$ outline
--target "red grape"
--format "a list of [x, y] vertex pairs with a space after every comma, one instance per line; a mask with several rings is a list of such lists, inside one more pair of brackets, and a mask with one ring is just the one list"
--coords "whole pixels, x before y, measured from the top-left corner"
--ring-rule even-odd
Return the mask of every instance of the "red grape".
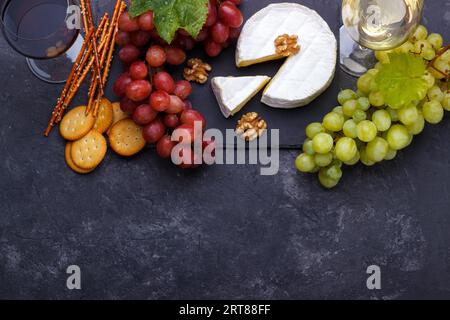
[[194, 126], [196, 122], [200, 122], [202, 130], [204, 130], [206, 125], [206, 123], [205, 119], [198, 111], [194, 110], [186, 110], [182, 112], [180, 119], [182, 124]]
[[195, 132], [193, 126], [189, 125], [181, 125], [175, 129], [172, 135], [176, 135], [175, 139], [178, 139], [177, 142], [184, 144], [191, 145], [194, 141]]
[[229, 38], [231, 39], [235, 39], [239, 38], [240, 34], [240, 32], [241, 32], [239, 28], [230, 28]]
[[216, 23], [217, 21], [217, 8], [215, 4], [211, 1], [209, 1], [208, 4], [208, 16], [206, 21], [205, 26], [210, 27]]
[[165, 111], [166, 113], [173, 114], [177, 114], [183, 111], [184, 109], [184, 103], [178, 96], [172, 95], [170, 97], [170, 102], [169, 106]]
[[128, 12], [123, 12], [120, 16], [118, 21], [119, 27], [120, 30], [128, 32], [138, 31], [139, 29], [138, 19], [134, 18], [131, 17]]
[[242, 0], [228, 0], [231, 2], [235, 4], [236, 5], [240, 5], [241, 1]]
[[161, 139], [164, 135], [166, 129], [162, 122], [158, 119], [155, 119], [143, 128], [143, 136], [147, 143], [154, 143]]
[[150, 94], [152, 90], [152, 87], [148, 80], [135, 80], [129, 84], [126, 91], [126, 94], [128, 98], [134, 101], [141, 101], [149, 97]]
[[139, 49], [135, 46], [131, 44], [127, 44], [129, 45], [125, 45], [119, 52], [119, 56], [120, 60], [126, 63], [131, 63], [138, 59], [140, 53]]
[[193, 109], [193, 106], [191, 102], [187, 100], [184, 101], [184, 106], [183, 110], [189, 110]]
[[170, 104], [170, 95], [166, 92], [162, 90], [158, 90], [154, 92], [153, 92], [150, 97], [150, 104], [152, 108], [156, 111], [161, 112], [165, 111], [169, 106]]
[[129, 73], [127, 72], [122, 74], [117, 78], [117, 79], [113, 86], [113, 91], [117, 96], [121, 97], [125, 96], [127, 87], [132, 81], [132, 79]]
[[158, 114], [158, 113], [151, 108], [149, 104], [145, 104], [138, 106], [133, 113], [133, 120], [134, 120], [136, 124], [143, 126], [148, 124], [154, 120], [155, 120]]
[[175, 84], [173, 79], [171, 75], [164, 71], [160, 71], [154, 75], [153, 80], [154, 85], [157, 90], [161, 90], [165, 91], [170, 94], [174, 93], [175, 88]]
[[220, 8], [219, 6], [218, 14], [221, 21], [230, 27], [235, 28], [239, 28], [243, 23], [243, 18], [242, 14], [235, 4], [229, 1], [224, 1], [226, 2], [221, 3]]
[[148, 68], [144, 61], [135, 61], [130, 67], [130, 74], [132, 79], [135, 80], [141, 80], [145, 79], [148, 75]]
[[171, 141], [171, 136], [167, 135], [165, 135], [157, 142], [156, 147], [157, 154], [161, 157], [166, 159], [167, 158], [171, 157], [171, 155], [172, 151], [176, 144], [176, 142]]
[[186, 55], [184, 51], [181, 49], [175, 46], [168, 46], [165, 48], [166, 56], [166, 61], [168, 64], [175, 65], [179, 65], [184, 63], [186, 59]]
[[162, 47], [157, 45], [152, 45], [148, 50], [146, 54], [146, 60], [148, 64], [152, 67], [157, 68], [163, 66], [166, 61], [166, 55], [165, 51]]
[[119, 30], [116, 37], [116, 44], [121, 47], [122, 47], [130, 43], [131, 41], [129, 33], [124, 31]]
[[208, 39], [205, 43], [205, 51], [209, 57], [214, 57], [218, 56], [221, 53], [223, 48], [221, 45], [221, 44], [215, 42], [211, 39]]
[[138, 18], [138, 22], [140, 29], [146, 31], [150, 31], [154, 29], [155, 27], [154, 22], [154, 18], [152, 10], [143, 14]]
[[175, 83], [175, 87], [174, 94], [183, 100], [187, 99], [192, 92], [192, 87], [189, 81], [184, 80], [180, 80]]
[[138, 31], [136, 31], [130, 34], [131, 41], [134, 45], [138, 47], [142, 47], [146, 45], [150, 40], [151, 39], [151, 35], [149, 32], [140, 30]]
[[177, 32], [179, 33], [179, 35], [186, 37], [190, 36], [189, 32], [188, 32], [184, 29], [180, 28]]
[[204, 41], [208, 38], [209, 34], [209, 30], [207, 28], [203, 28], [200, 32], [195, 40], [195, 41], [199, 42], [203, 42]]
[[126, 113], [131, 114], [135, 111], [135, 110], [140, 104], [139, 102], [135, 102], [126, 97], [123, 97], [120, 103], [121, 110]]
[[173, 129], [177, 127], [180, 123], [178, 115], [174, 114], [166, 114], [163, 119], [163, 124], [164, 122], [165, 126], [171, 129]]
[[224, 43], [229, 37], [229, 27], [223, 23], [222, 22], [218, 22], [212, 26], [211, 31], [211, 36], [214, 41], [218, 43]]

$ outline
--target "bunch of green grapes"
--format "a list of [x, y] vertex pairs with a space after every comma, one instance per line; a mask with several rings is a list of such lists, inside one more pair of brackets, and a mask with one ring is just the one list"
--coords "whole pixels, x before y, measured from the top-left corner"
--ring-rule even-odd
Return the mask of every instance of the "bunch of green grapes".
[[450, 50], [443, 48], [443, 39], [441, 35], [434, 33], [428, 35], [427, 29], [423, 25], [419, 27], [406, 43], [391, 51], [400, 52], [411, 52], [420, 56], [429, 63], [429, 68], [423, 77], [427, 83], [428, 89], [419, 100], [395, 109], [385, 105], [383, 95], [377, 89], [375, 78], [382, 63], [389, 63], [389, 52], [376, 52], [376, 56], [379, 62], [376, 66], [358, 79], [356, 92], [349, 89], [341, 91], [338, 96], [339, 105], [324, 117], [322, 121], [309, 124], [306, 129], [307, 138], [303, 145], [303, 152], [296, 158], [295, 165], [300, 172], [307, 173], [318, 173], [320, 183], [327, 188], [333, 188], [338, 184], [343, 175], [342, 170], [343, 165], [354, 165], [360, 162], [367, 166], [372, 166], [382, 161], [394, 159], [399, 151], [409, 146], [412, 142], [414, 136], [420, 134], [424, 129], [426, 123], [437, 124], [443, 120], [445, 110], [450, 111], [450, 97], [448, 87], [448, 83], [450, 64]]

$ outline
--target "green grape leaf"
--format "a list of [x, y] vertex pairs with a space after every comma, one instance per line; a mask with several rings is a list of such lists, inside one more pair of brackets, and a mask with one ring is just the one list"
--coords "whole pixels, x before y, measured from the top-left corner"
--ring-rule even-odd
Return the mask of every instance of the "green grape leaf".
[[154, 14], [154, 22], [160, 37], [164, 39], [166, 42], [171, 43], [177, 30], [181, 28], [188, 32], [193, 38], [196, 38], [204, 25], [206, 21], [208, 13], [208, 0], [133, 0], [129, 10], [131, 16], [136, 17], [150, 10], [152, 10]]
[[424, 60], [419, 56], [409, 53], [389, 53], [390, 63], [382, 64], [378, 73], [375, 78], [376, 83], [385, 100], [385, 103], [389, 106], [397, 109], [410, 103], [416, 100], [422, 100], [427, 91], [427, 85], [426, 81], [423, 77], [426, 71], [426, 66]]

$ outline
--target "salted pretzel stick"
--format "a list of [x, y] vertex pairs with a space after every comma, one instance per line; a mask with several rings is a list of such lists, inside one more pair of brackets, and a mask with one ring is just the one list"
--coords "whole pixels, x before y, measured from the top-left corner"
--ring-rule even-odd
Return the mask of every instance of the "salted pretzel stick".
[[[102, 67], [105, 63], [106, 55], [110, 50], [110, 46], [114, 46], [114, 43], [111, 43], [111, 39], [114, 33], [117, 28], [119, 16], [122, 13], [126, 6], [121, 0], [118, 0], [115, 6], [113, 16], [110, 23], [108, 33], [106, 37], [106, 46], [103, 48], [100, 60]], [[92, 111], [95, 94], [97, 87], [97, 83], [93, 83], [93, 90], [90, 94], [86, 112], [87, 114]]]
[[64, 88], [61, 93], [53, 112], [52, 113], [52, 117], [49, 124], [44, 133], [45, 136], [48, 136], [58, 115], [64, 99], [67, 93], [70, 88], [73, 81], [78, 68], [82, 67], [81, 62], [85, 52], [86, 47], [93, 35], [93, 30], [91, 30], [87, 35], [85, 40], [73, 66], [70, 74]]
[[[108, 55], [106, 60], [106, 64], [104, 67], [102, 80], [105, 84], [107, 80], [109, 75], [111, 64], [113, 58], [113, 54], [115, 49], [115, 44], [118, 31], [118, 18], [126, 8], [126, 4], [122, 1], [121, 2], [121, 6], [120, 6], [118, 14], [117, 19], [114, 24], [114, 29], [109, 49]], [[97, 98], [94, 110], [94, 116], [97, 116], [100, 103], [100, 101], [103, 97], [103, 92], [101, 95], [100, 92]]]
[[[80, 0], [80, 3], [83, 20], [84, 28], [86, 33], [92, 28], [94, 28], [94, 26], [90, 4], [90, 0]], [[95, 60], [95, 64], [93, 70], [93, 81], [100, 81], [101, 74], [101, 70], [99, 61], [98, 56], [98, 52], [97, 45], [96, 41], [92, 41], [93, 49]], [[104, 85], [100, 84], [100, 90], [103, 90], [103, 86]]]

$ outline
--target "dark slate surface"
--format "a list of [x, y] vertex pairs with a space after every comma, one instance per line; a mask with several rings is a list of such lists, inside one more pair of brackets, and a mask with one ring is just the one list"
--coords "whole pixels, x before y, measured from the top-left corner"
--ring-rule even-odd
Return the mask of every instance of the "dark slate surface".
[[[450, 147], [448, 115], [442, 124], [429, 128], [394, 161], [371, 168], [356, 167], [346, 170], [341, 186], [332, 191], [325, 191], [319, 187], [315, 177], [297, 174], [292, 164], [297, 152], [285, 150], [281, 154], [281, 171], [274, 177], [261, 177], [257, 166], [213, 166], [190, 172], [181, 171], [156, 157], [154, 150], [147, 150], [129, 161], [109, 153], [102, 166], [89, 176], [78, 176], [66, 168], [64, 161], [64, 142], [55, 133], [47, 140], [40, 135], [47, 122], [50, 109], [61, 88], [44, 84], [31, 76], [22, 58], [10, 49], [2, 38], [0, 42], [0, 102], [2, 114], [0, 120], [0, 298], [143, 298], [147, 299], [178, 298], [286, 298], [346, 298], [450, 298], [450, 216]], [[425, 21], [446, 33], [449, 41], [450, 5], [443, 1], [428, 1]], [[70, 291], [65, 288], [66, 268], [73, 263], [82, 268], [82, 291]], [[382, 291], [367, 291], [365, 269], [373, 263], [382, 268]], [[333, 1], [313, 1], [320, 12], [335, 15]], [[339, 87], [351, 84], [352, 80], [339, 73]], [[309, 109], [317, 117], [328, 109], [323, 105], [318, 109]], [[298, 134], [303, 139], [303, 121], [299, 121]], [[324, 101], [332, 108], [333, 101]]]

